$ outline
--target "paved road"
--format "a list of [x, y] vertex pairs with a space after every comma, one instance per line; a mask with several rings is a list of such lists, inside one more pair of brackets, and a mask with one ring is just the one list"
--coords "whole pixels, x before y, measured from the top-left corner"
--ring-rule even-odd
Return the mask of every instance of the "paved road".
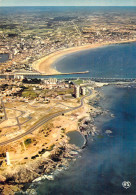
[[83, 106], [84, 100], [85, 98], [91, 95], [91, 91], [89, 89], [89, 94], [85, 96], [81, 99], [81, 102], [79, 106], [71, 108], [67, 110], [58, 112], [54, 114], [52, 114], [52, 115], [48, 117], [43, 119], [39, 122], [33, 127], [29, 129], [29, 130], [22, 134], [17, 136], [17, 137], [11, 139], [0, 143], [0, 146], [2, 146], [18, 140], [27, 135], [30, 134], [38, 128], [43, 125], [50, 120], [63, 114], [70, 112], [79, 108]]

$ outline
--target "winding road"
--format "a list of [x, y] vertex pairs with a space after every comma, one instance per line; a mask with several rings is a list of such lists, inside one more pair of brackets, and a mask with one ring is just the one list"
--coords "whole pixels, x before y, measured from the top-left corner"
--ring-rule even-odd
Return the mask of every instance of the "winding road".
[[16, 137], [0, 143], [0, 146], [3, 146], [11, 143], [12, 142], [16, 141], [29, 134], [30, 134], [38, 128], [43, 125], [50, 120], [57, 117], [61, 115], [72, 111], [78, 109], [83, 106], [84, 102], [84, 100], [85, 98], [90, 96], [91, 94], [91, 90], [89, 90], [89, 94], [88, 94], [85, 96], [81, 98], [81, 102], [79, 106], [74, 107], [64, 111], [61, 111], [51, 115], [51, 116], [48, 117], [43, 119], [39, 122], [33, 127], [32, 127], [27, 131], [26, 132], [21, 134], [22, 135], [19, 135]]

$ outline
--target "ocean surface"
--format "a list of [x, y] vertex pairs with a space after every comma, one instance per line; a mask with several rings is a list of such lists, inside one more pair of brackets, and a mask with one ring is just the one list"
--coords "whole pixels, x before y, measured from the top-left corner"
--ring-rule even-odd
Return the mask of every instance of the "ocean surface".
[[66, 55], [57, 60], [52, 66], [62, 73], [76, 72], [89, 71], [88, 75], [87, 73], [79, 76], [88, 77], [111, 78], [135, 78], [136, 76], [136, 43], [127, 43], [125, 44], [114, 44], [109, 46], [105, 46], [93, 49], [90, 49]]
[[[88, 138], [88, 145], [82, 152], [81, 157], [71, 164], [70, 168], [62, 172], [56, 176], [54, 181], [45, 180], [33, 186], [38, 195], [96, 195], [132, 195], [136, 194], [136, 88], [132, 87], [120, 88], [113, 86], [105, 86], [101, 90], [105, 97], [100, 100], [99, 104], [104, 110], [108, 110], [116, 117], [112, 118], [110, 114], [97, 117], [95, 121], [97, 128], [101, 130], [101, 136], [95, 136], [93, 142], [91, 137]], [[136, 43], [132, 43], [130, 44], [118, 44], [90, 50], [69, 54], [57, 61], [54, 65], [58, 70], [63, 72], [82, 71], [90, 70], [90, 74], [85, 76], [93, 77], [112, 78], [136, 78]], [[131, 186], [129, 189], [125, 189], [121, 184], [125, 181], [131, 182]], [[107, 134], [105, 130], [110, 130], [112, 134]]]
[[[114, 118], [109, 115], [105, 116], [100, 116], [96, 118], [95, 123], [97, 128], [101, 130], [101, 136], [95, 136], [93, 142], [91, 135], [89, 138], [87, 147], [83, 150], [80, 158], [72, 164], [68, 170], [62, 172], [56, 176], [54, 181], [45, 180], [33, 186], [36, 191], [38, 195], [76, 195], [74, 194], [83, 195], [132, 195], [136, 194], [136, 100], [136, 88], [119, 88], [111, 86], [107, 86], [102, 88], [101, 92], [104, 94], [104, 98], [100, 99], [99, 105], [105, 110], [109, 110], [113, 115], [114, 113]], [[131, 187], [128, 189], [123, 188], [122, 183], [124, 181], [131, 181]], [[113, 133], [107, 134], [105, 130], [109, 130]]]
[[[88, 78], [92, 77], [97, 78], [128, 78], [136, 78], [136, 42], [132, 42], [134, 43], [112, 44], [114, 45], [103, 46], [98, 48], [85, 50], [65, 55], [52, 64], [52, 67], [58, 70], [59, 72], [66, 73], [76, 72], [89, 71], [89, 73], [85, 74], [60, 75], [56, 76], [40, 76], [37, 78], [43, 78], [54, 77], [59, 79], [68, 78], [76, 78], [80, 77], [84, 78]], [[35, 76], [26, 76], [29, 78], [35, 78]]]
[[67, 135], [69, 138], [69, 142], [70, 144], [74, 144], [79, 147], [81, 148], [84, 144], [85, 142], [85, 140], [82, 134], [77, 131], [70, 131], [72, 132], [68, 132]]
[[9, 54], [1, 54], [0, 52], [0, 63], [5, 62], [9, 59]]
[[[95, 121], [96, 127], [102, 131], [101, 136], [95, 136], [93, 143], [91, 136], [88, 140], [88, 145], [83, 151], [80, 158], [70, 166], [70, 168], [56, 176], [54, 181], [50, 181], [46, 180], [34, 186], [38, 195], [50, 194], [51, 195], [76, 195], [74, 194], [83, 195], [132, 195], [136, 194], [136, 100], [136, 89], [127, 87], [125, 88], [119, 88], [111, 86], [107, 86], [102, 88], [101, 92], [104, 93], [104, 97], [100, 100], [99, 104], [104, 110], [108, 110], [116, 117], [112, 118], [110, 115], [97, 117]], [[99, 48], [79, 52], [67, 55], [57, 61], [53, 66], [55, 66], [57, 70], [62, 72], [83, 71], [89, 70], [91, 72], [85, 77], [120, 78], [136, 78], [136, 43], [131, 43], [129, 44], [117, 44]], [[128, 189], [123, 188], [122, 183], [123, 181], [127, 181], [131, 182], [131, 187]], [[106, 130], [112, 131], [112, 134], [107, 134]]]

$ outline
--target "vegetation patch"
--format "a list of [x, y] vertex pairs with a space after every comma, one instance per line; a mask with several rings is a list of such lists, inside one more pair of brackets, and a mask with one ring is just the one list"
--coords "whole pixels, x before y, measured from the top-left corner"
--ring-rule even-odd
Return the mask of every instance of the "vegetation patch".
[[79, 79], [74, 81], [73, 82], [77, 85], [83, 84], [83, 80]]
[[66, 128], [61, 128], [63, 134], [64, 133], [65, 133]]
[[49, 151], [53, 150], [53, 149], [55, 145], [54, 144], [50, 146], [47, 150]]
[[41, 154], [44, 154], [46, 151], [46, 149], [43, 149], [37, 153]]
[[26, 139], [24, 142], [25, 146], [27, 146], [32, 143], [32, 139], [30, 138]]
[[38, 154], [33, 156], [32, 155], [31, 159], [35, 159], [40, 156]]

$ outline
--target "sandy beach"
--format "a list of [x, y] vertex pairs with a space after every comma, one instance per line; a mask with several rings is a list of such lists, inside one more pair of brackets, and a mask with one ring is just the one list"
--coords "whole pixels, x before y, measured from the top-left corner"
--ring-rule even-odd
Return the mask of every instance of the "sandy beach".
[[136, 40], [132, 39], [134, 40], [121, 41], [115, 42], [115, 41], [99, 43], [92, 44], [76, 47], [68, 48], [63, 50], [57, 51], [36, 61], [32, 64], [33, 68], [37, 71], [41, 73], [50, 74], [48, 75], [55, 74], [62, 74], [56, 70], [52, 67], [51, 66], [54, 62], [63, 56], [68, 54], [84, 50], [98, 48], [98, 47], [107, 46], [113, 44], [127, 43], [131, 42], [135, 42]]

